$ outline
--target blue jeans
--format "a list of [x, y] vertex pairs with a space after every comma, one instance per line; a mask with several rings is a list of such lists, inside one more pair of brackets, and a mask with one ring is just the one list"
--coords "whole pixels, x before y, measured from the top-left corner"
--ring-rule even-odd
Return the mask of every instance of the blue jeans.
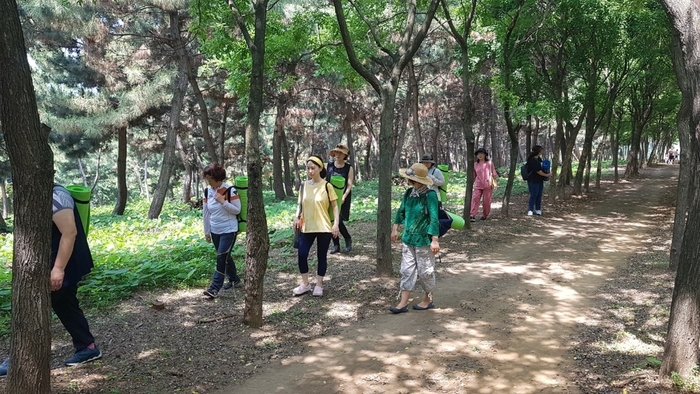
[[543, 182], [536, 183], [532, 182], [528, 182], [528, 187], [530, 195], [528, 205], [528, 210], [531, 211], [541, 210], [541, 205], [544, 186]]
[[308, 261], [309, 252], [314, 240], [317, 240], [317, 256], [318, 260], [317, 275], [322, 277], [325, 276], [327, 268], [327, 254], [332, 236], [332, 233], [301, 233], [298, 252], [298, 264], [301, 275], [309, 272]]
[[237, 237], [237, 232], [231, 232], [233, 233], [217, 234], [212, 233], [211, 236], [212, 241], [217, 252], [216, 265], [216, 269], [213, 275], [210, 289], [218, 291], [222, 288], [225, 278], [228, 278], [231, 282], [236, 283], [240, 281], [240, 279], [236, 272], [235, 264], [231, 256], [231, 251]]

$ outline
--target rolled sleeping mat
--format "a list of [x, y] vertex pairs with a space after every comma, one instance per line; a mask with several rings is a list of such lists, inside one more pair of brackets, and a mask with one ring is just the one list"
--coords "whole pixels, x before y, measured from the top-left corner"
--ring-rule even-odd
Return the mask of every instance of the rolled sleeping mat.
[[[344, 192], [346, 181], [344, 177], [337, 175], [332, 175], [330, 182], [336, 194], [337, 198], [338, 209], [340, 213], [342, 197]], [[334, 218], [332, 206], [329, 206], [329, 212], [330, 220], [333, 222]]]
[[445, 183], [443, 186], [439, 187], [440, 197], [440, 201], [444, 203], [445, 202], [447, 201], [447, 194], [446, 192], [447, 186], [449, 182], [449, 166], [445, 164], [440, 164], [436, 166], [438, 167], [438, 169], [442, 172], [444, 177]]
[[90, 218], [90, 211], [91, 189], [87, 187], [80, 185], [68, 185], [66, 188], [74, 199], [77, 208], [80, 216], [85, 235], [87, 236], [89, 232]]
[[234, 180], [234, 185], [238, 193], [241, 205], [241, 210], [238, 216], [238, 223], [239, 233], [246, 231], [247, 227], [247, 221], [248, 195], [247, 197], [248, 180], [247, 176], [237, 176]]
[[451, 229], [454, 229], [459, 230], [463, 228], [465, 224], [465, 222], [464, 218], [456, 214], [446, 211], [446, 212], [453, 220], [451, 225]]

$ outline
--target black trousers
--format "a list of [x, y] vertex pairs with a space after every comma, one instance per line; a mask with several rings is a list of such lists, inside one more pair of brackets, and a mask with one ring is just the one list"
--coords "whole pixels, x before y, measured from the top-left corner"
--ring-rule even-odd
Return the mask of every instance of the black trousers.
[[77, 285], [63, 287], [59, 290], [51, 292], [52, 308], [72, 338], [73, 344], [76, 352], [84, 349], [94, 342], [94, 338], [89, 329], [88, 323], [80, 307], [77, 297]]

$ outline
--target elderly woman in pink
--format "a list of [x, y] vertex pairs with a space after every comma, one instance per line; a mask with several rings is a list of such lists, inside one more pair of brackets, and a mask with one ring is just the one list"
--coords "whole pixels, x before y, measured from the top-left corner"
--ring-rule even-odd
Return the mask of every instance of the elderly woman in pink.
[[497, 179], [498, 175], [493, 164], [489, 159], [487, 150], [483, 147], [476, 150], [475, 155], [477, 156], [474, 165], [474, 178], [473, 193], [470, 214], [470, 221], [475, 222], [480, 202], [483, 196], [483, 207], [481, 220], [486, 220], [490, 212], [491, 206], [492, 194], [494, 187], [498, 183], [491, 181]]

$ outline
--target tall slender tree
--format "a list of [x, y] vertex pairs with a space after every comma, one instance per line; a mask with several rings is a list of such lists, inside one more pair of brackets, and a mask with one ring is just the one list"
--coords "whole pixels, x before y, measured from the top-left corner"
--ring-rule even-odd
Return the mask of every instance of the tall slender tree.
[[[365, 23], [372, 41], [375, 45], [377, 55], [371, 58], [376, 62], [382, 79], [365, 66], [364, 59], [360, 59], [355, 50], [355, 38], [351, 35], [342, 0], [332, 0], [342, 39], [350, 64], [373, 88], [381, 100], [381, 114], [379, 138], [379, 177], [377, 219], [377, 270], [379, 275], [391, 275], [392, 268], [390, 236], [391, 224], [391, 178], [394, 132], [393, 123], [396, 97], [401, 75], [410, 60], [415, 54], [428, 32], [440, 0], [431, 0], [424, 14], [422, 23], [418, 24], [417, 17], [419, 11], [415, 0], [406, 1], [405, 9], [391, 9], [399, 3], [383, 3], [383, 7], [376, 3], [369, 4], [350, 1], [346, 2], [354, 9], [354, 19]], [[366, 12], [371, 10], [373, 16], [384, 18], [385, 14], [405, 15], [401, 35], [398, 42], [384, 41], [388, 35], [387, 32], [380, 32], [378, 21], [370, 21]], [[360, 5], [371, 6], [364, 12]], [[396, 21], [389, 24], [395, 29]]]

